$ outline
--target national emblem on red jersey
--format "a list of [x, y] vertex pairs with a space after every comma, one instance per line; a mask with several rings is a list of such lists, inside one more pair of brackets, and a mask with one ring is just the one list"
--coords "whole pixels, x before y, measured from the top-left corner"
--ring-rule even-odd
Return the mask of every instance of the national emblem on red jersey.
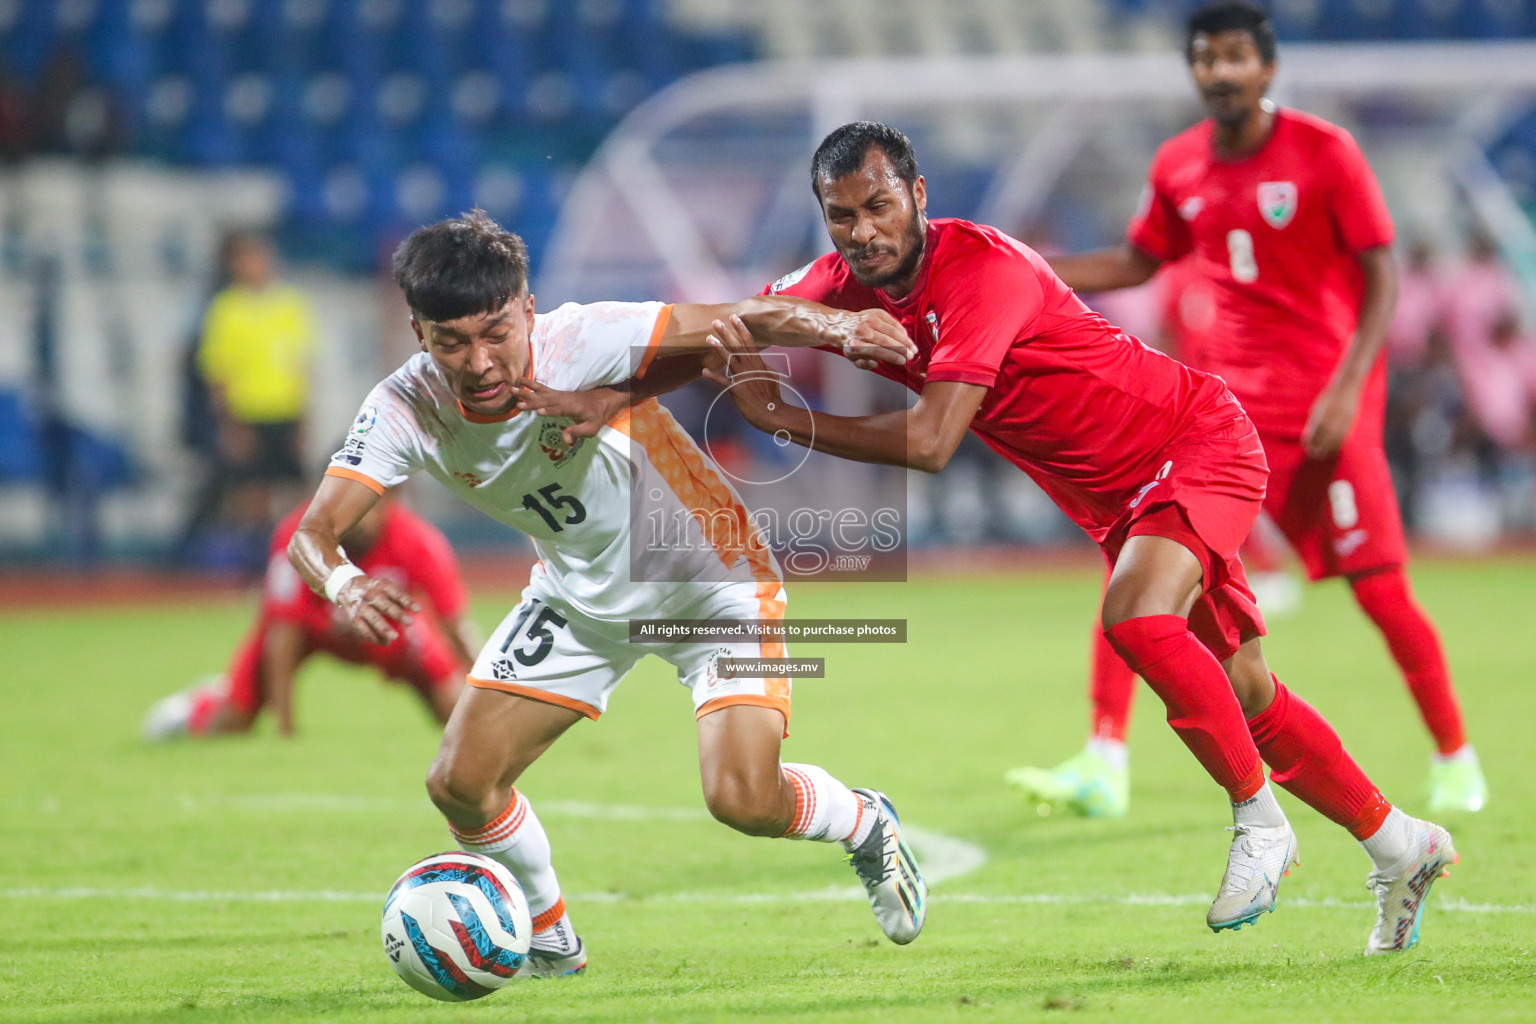
[[1298, 204], [1298, 192], [1296, 184], [1291, 181], [1267, 181], [1259, 183], [1257, 191], [1257, 199], [1260, 212], [1266, 222], [1275, 229], [1281, 229], [1287, 226], [1295, 216]]

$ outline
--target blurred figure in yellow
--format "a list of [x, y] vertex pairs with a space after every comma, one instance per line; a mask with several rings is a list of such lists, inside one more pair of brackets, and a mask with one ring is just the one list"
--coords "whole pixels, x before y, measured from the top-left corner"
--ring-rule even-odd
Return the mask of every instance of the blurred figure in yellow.
[[[275, 252], [270, 239], [256, 232], [240, 231], [227, 237], [222, 254], [227, 283], [211, 299], [203, 319], [196, 363], [208, 387], [213, 420], [206, 428], [214, 433], [210, 482], [196, 507], [186, 533], [189, 544], [223, 509], [244, 536], [264, 541], [271, 529], [275, 508], [286, 508], [296, 501], [303, 476], [303, 428], [310, 397], [309, 374], [317, 332], [310, 304], [300, 290], [274, 279]], [[261, 544], [249, 543], [253, 559], [260, 561]]]

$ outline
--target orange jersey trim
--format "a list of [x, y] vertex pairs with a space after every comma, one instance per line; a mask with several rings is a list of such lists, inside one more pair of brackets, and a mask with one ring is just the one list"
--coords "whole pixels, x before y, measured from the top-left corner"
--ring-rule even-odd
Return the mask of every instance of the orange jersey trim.
[[639, 378], [644, 376], [659, 351], [661, 341], [670, 320], [673, 309], [673, 305], [669, 304], [662, 307], [658, 315], [644, 355], [635, 376]]
[[652, 465], [685, 508], [704, 516], [701, 526], [717, 556], [728, 569], [744, 558], [751, 570], [754, 581], [777, 588], [783, 583], [771, 564], [767, 542], [743, 506], [735, 498], [718, 470], [703, 454], [667, 411], [653, 398], [618, 413], [608, 424], [644, 449]]
[[593, 720], [599, 719], [601, 712], [590, 704], [557, 694], [509, 682], [488, 680], [471, 676], [467, 677], [467, 682], [474, 687], [505, 692], [576, 711]]
[[731, 706], [748, 705], [768, 708], [779, 711], [784, 716], [785, 724], [783, 735], [786, 739], [789, 735], [788, 726], [790, 715], [790, 699], [787, 694], [780, 696], [749, 694], [737, 694], [717, 697], [707, 701], [696, 710], [696, 719], [701, 719], [707, 715]]
[[350, 480], [364, 485], [381, 496], [385, 494], [387, 489], [383, 484], [360, 472], [346, 468], [333, 466], [327, 468], [324, 475]]

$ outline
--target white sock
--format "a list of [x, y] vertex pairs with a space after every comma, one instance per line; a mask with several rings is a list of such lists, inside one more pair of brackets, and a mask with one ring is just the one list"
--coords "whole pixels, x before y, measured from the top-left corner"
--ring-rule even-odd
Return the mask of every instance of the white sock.
[[1437, 752], [1432, 755], [1435, 763], [1462, 762], [1478, 765], [1479, 761], [1475, 751], [1470, 743], [1464, 743], [1460, 748], [1449, 754], [1441, 754]]
[[1394, 806], [1389, 812], [1376, 832], [1360, 843], [1378, 869], [1386, 870], [1394, 868], [1413, 851], [1416, 841], [1416, 821]]
[[546, 912], [545, 918], [558, 911], [558, 917], [544, 928], [535, 927], [532, 944], [541, 951], [568, 955], [577, 951], [580, 947], [580, 940], [576, 935], [568, 913], [564, 911], [563, 899], [550, 911]]
[[1124, 741], [1109, 738], [1091, 737], [1087, 744], [1087, 750], [1098, 755], [1113, 769], [1124, 772], [1128, 766], [1128, 747]]
[[1243, 802], [1232, 804], [1234, 824], [1266, 828], [1277, 828], [1287, 825], [1287, 820], [1277, 801], [1270, 783], [1267, 780], [1256, 794]]
[[783, 773], [794, 788], [796, 799], [794, 819], [784, 837], [827, 842], [840, 841], [852, 848], [867, 837], [877, 817], [860, 797], [819, 766], [787, 763], [782, 766]]
[[478, 830], [463, 832], [450, 825], [450, 831], [462, 849], [491, 857], [506, 866], [518, 881], [528, 901], [535, 934], [540, 940], [540, 948], [554, 948], [543, 933], [563, 923], [565, 935], [569, 936], [571, 949], [575, 949], [575, 936], [569, 925], [557, 877], [551, 863], [551, 846], [542, 824], [524, 795], [514, 789], [512, 800], [506, 809], [492, 821]]

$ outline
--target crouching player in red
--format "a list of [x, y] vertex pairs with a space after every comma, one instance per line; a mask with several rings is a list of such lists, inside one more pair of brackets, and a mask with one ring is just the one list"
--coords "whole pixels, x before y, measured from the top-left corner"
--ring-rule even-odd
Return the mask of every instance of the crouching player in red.
[[411, 685], [439, 724], [446, 722], [456, 703], [479, 639], [466, 613], [466, 594], [457, 562], [446, 539], [435, 527], [392, 500], [377, 505], [341, 540], [349, 558], [371, 574], [390, 578], [407, 590], [424, 598], [435, 614], [418, 617], [391, 642], [382, 646], [363, 636], [339, 614], [335, 605], [311, 592], [288, 561], [285, 550], [306, 508], [302, 505], [283, 519], [274, 532], [258, 621], [242, 643], [224, 675], [156, 702], [141, 727], [146, 740], [159, 741], [186, 735], [204, 737], [249, 732], [263, 706], [272, 708], [280, 735], [294, 733], [292, 690], [297, 669], [314, 653], [325, 653], [353, 664], [374, 666], [388, 679]]
[[[866, 417], [839, 417], [787, 404], [740, 320], [721, 327], [716, 344], [736, 375], [728, 391], [745, 418], [759, 429], [833, 455], [936, 472], [944, 466], [968, 429], [1028, 474], [1102, 547], [1113, 568], [1101, 613], [1108, 642], [1164, 701], [1172, 728], [1230, 799], [1235, 831], [1223, 880], [1206, 920], [1212, 930], [1236, 929], [1274, 908], [1280, 879], [1296, 861], [1296, 838], [1265, 777], [1265, 761], [1279, 784], [1360, 839], [1375, 868], [1369, 879], [1380, 909], [1366, 952], [1392, 952], [1414, 944], [1428, 887], [1456, 857], [1448, 832], [1394, 808], [1351, 758], [1328, 721], [1270, 674], [1259, 646], [1264, 627], [1237, 553], [1264, 500], [1267, 467], [1257, 431], [1220, 379], [1186, 367], [1130, 338], [1084, 305], [1037, 253], [994, 228], [952, 219], [927, 220], [925, 184], [907, 137], [883, 124], [846, 124], [824, 139], [812, 162], [812, 183], [836, 250], [770, 285], [768, 291], [848, 310], [881, 309], [897, 320], [915, 342], [918, 354], [904, 365], [871, 367], [920, 394], [913, 408]], [[547, 414], [568, 402], [585, 419], [643, 398], [648, 385], [634, 380], [629, 390], [569, 399], [530, 389], [526, 404]]]

